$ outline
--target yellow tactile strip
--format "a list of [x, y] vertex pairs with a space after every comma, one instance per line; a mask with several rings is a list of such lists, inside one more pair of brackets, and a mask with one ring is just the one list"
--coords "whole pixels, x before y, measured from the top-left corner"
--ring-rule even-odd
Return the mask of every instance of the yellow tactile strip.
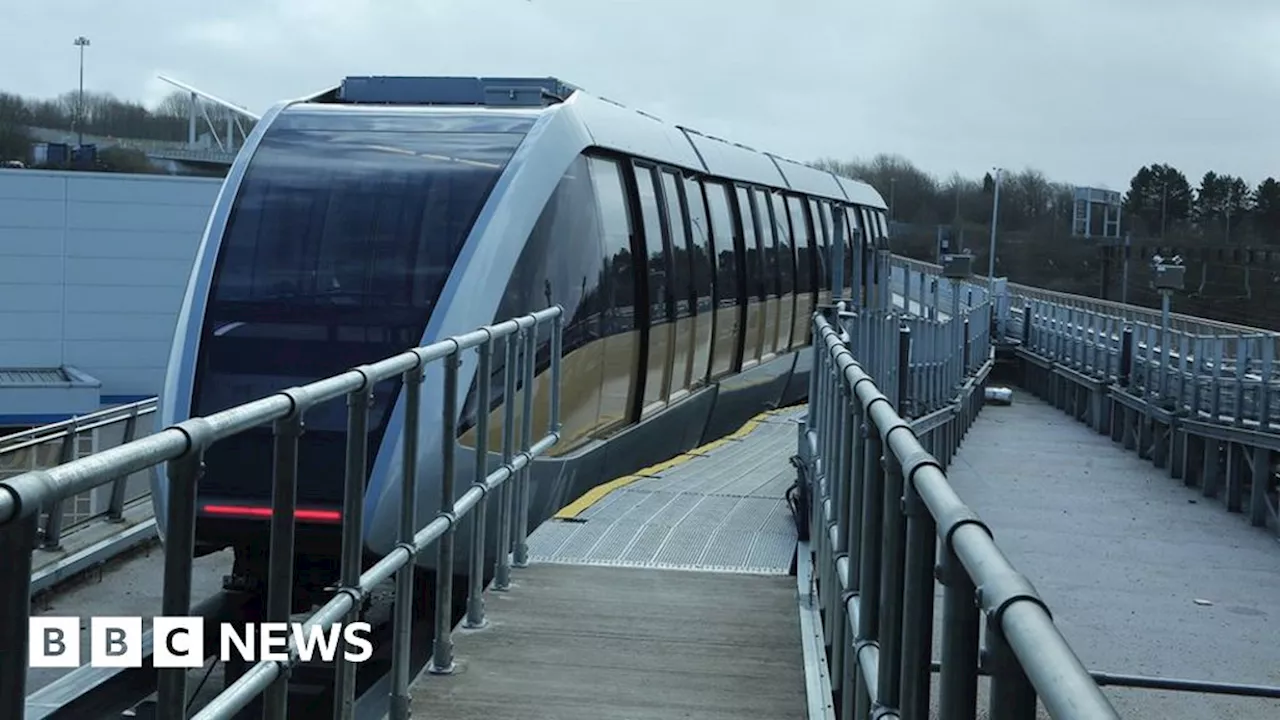
[[784, 414], [794, 414], [801, 406], [793, 406], [764, 412], [753, 417], [732, 433], [720, 439], [678, 455], [668, 460], [642, 469], [632, 474], [620, 477], [597, 486], [557, 512], [552, 519], [563, 520], [574, 519], [615, 491], [642, 479], [660, 477], [661, 473], [700, 457], [708, 457], [716, 450], [732, 443], [741, 441], [760, 426], [767, 418]]

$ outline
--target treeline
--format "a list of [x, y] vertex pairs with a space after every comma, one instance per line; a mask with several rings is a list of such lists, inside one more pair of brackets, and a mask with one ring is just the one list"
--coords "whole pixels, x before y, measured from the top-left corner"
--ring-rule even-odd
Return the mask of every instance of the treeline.
[[70, 91], [52, 99], [30, 99], [12, 93], [0, 92], [0, 125], [31, 127], [80, 132], [84, 134], [116, 138], [144, 139], [181, 142], [187, 140], [187, 100], [185, 94], [179, 91], [174, 92], [153, 110], [138, 102], [122, 100], [109, 93], [85, 91], [82, 106], [78, 111], [80, 96], [77, 91]]
[[[109, 93], [85, 91], [82, 106], [79, 91], [70, 91], [52, 99], [33, 99], [0, 90], [0, 163], [15, 160], [32, 165], [32, 146], [37, 140], [31, 129], [45, 129], [105, 138], [181, 142], [187, 140], [188, 126], [187, 95], [179, 90], [170, 94], [154, 109], [137, 102], [122, 100]], [[154, 168], [141, 151], [114, 147], [99, 149], [98, 160], [91, 169], [127, 172], [153, 172]]]
[[[1280, 183], [1269, 177], [1252, 187], [1241, 177], [1207, 172], [1194, 188], [1182, 173], [1168, 164], [1154, 164], [1137, 170], [1123, 199], [1121, 230], [1136, 239], [1162, 238], [1171, 245], [1199, 244], [1280, 245]], [[978, 244], [978, 237], [989, 230], [992, 210], [994, 181], [990, 173], [981, 179], [967, 178], [955, 173], [943, 181], [917, 168], [909, 161], [897, 155], [879, 155], [869, 161], [822, 160], [817, 165], [868, 182], [890, 203], [893, 222], [914, 226], [920, 232], [940, 224], [964, 231], [970, 246]], [[1051, 181], [1039, 170], [1029, 169], [1005, 174], [1001, 189], [998, 224], [1001, 233], [1024, 233], [1047, 241], [1070, 236], [1074, 209], [1073, 185]], [[1095, 234], [1099, 233], [1098, 209], [1094, 211]]]

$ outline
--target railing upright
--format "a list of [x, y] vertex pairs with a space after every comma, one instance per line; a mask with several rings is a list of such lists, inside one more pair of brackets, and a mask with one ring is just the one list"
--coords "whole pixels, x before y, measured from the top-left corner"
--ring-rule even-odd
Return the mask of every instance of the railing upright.
[[[130, 475], [165, 462], [168, 476], [162, 616], [179, 617], [191, 614], [197, 488], [206, 449], [218, 441], [271, 422], [275, 435], [266, 608], [267, 621], [286, 622], [291, 618], [299, 442], [309, 408], [345, 396], [349, 405], [339, 579], [337, 594], [303, 623], [302, 635], [357, 620], [372, 589], [394, 576], [398, 592], [392, 636], [391, 716], [399, 720], [407, 718], [414, 559], [437, 541], [436, 629], [431, 669], [446, 670], [454, 664], [451, 629], [453, 545], [457, 524], [474, 508], [477, 520], [468, 568], [483, 571], [487, 536], [481, 519], [484, 498], [500, 487], [507, 497], [496, 520], [505, 537], [496, 550], [499, 573], [509, 580], [513, 488], [523, 480], [527, 492], [532, 462], [560, 441], [560, 394], [563, 308], [554, 307], [413, 350], [303, 386], [284, 391], [205, 417], [192, 418], [155, 434], [46, 470], [33, 471], [0, 481], [0, 552], [13, 556], [0, 571], [0, 661], [0, 717], [22, 717], [25, 711], [30, 608], [31, 554], [36, 546], [40, 509], [109, 483], [116, 487]], [[364, 498], [368, 467], [368, 425], [375, 385], [394, 378], [402, 379], [405, 387], [401, 466], [403, 478], [397, 545], [369, 569], [364, 571]], [[279, 659], [261, 659], [196, 714], [197, 720], [227, 720], [262, 695], [265, 718], [284, 718], [288, 711], [286, 682], [299, 657], [291, 637], [286, 639]], [[424, 528], [417, 522], [420, 423], [424, 366], [444, 360], [441, 442], [440, 511]], [[471, 488], [455, 499], [460, 352], [478, 347], [480, 356], [477, 468]], [[498, 338], [507, 340], [503, 465], [487, 473], [489, 392], [492, 345]], [[550, 417], [548, 433], [534, 443], [532, 431], [538, 326], [551, 322]], [[180, 720], [188, 716], [187, 668], [158, 668], [157, 716], [165, 720]], [[343, 650], [360, 651], [342, 642], [335, 662], [334, 718], [349, 719], [354, 712], [355, 666]], [[525, 342], [523, 423], [517, 447], [514, 417], [520, 342]], [[482, 571], [469, 586], [468, 618], [474, 623], [483, 622]], [[46, 442], [44, 435], [28, 433], [4, 446], [6, 451], [24, 444]], [[520, 506], [522, 534], [528, 524], [528, 497]], [[74, 443], [75, 433], [64, 429], [60, 438]]]
[[[881, 356], [865, 356], [874, 368], [894, 363], [882, 377], [896, 381], [891, 397], [882, 393], [825, 317], [814, 315], [814, 393], [802, 443], [807, 444], [815, 484], [813, 553], [832, 660], [833, 689], [839, 694], [841, 718], [928, 718], [933, 683], [931, 654], [934, 605], [934, 565], [940, 539], [942, 555], [937, 580], [943, 583], [941, 655], [938, 694], [942, 720], [971, 720], [976, 717], [982, 614], [986, 616], [986, 644], [991, 660], [981, 671], [992, 673], [991, 718], [1017, 720], [1034, 718], [1038, 697], [1053, 718], [1077, 720], [1119, 717], [1058, 632], [1035, 590], [1001, 555], [986, 526], [952, 491], [939, 460], [921, 444], [911, 423], [901, 417], [890, 399], [909, 400], [915, 387], [911, 370], [918, 365], [931, 374], [934, 397], [953, 391], [956, 367], [967, 370], [970, 337], [960, 316], [948, 329], [936, 330], [923, 358], [917, 360], [910, 326], [885, 326], [887, 318], [862, 318]], [[949, 458], [973, 418], [991, 360], [972, 358], [980, 374], [960, 384], [954, 411], [940, 424], [930, 425], [929, 444]], [[923, 323], [926, 335], [937, 320]], [[889, 327], [895, 327], [897, 337], [890, 342]]]

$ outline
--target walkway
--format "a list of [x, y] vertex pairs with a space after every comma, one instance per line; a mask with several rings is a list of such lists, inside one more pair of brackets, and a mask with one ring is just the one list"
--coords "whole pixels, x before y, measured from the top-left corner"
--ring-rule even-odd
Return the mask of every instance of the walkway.
[[797, 550], [794, 524], [783, 497], [796, 475], [788, 459], [796, 450], [798, 409], [761, 415], [732, 436], [596, 489], [543, 525], [530, 537], [530, 567], [514, 574], [511, 592], [488, 594], [490, 629], [456, 634], [458, 671], [449, 676], [422, 675], [412, 690], [414, 717], [583, 720], [682, 718], [783, 720], [807, 718], [806, 682], [796, 578], [789, 575]]
[[[989, 524], [1002, 551], [1036, 585], [1067, 640], [1091, 671], [1271, 685], [1280, 684], [1280, 644], [1276, 643], [1280, 593], [1280, 547], [1271, 532], [1250, 526], [1242, 515], [1231, 515], [1193, 489], [1031, 395], [1019, 389], [1011, 407], [986, 406], [947, 473], [958, 494]], [[1120, 716], [1133, 719], [1280, 718], [1280, 701], [1104, 687]]]

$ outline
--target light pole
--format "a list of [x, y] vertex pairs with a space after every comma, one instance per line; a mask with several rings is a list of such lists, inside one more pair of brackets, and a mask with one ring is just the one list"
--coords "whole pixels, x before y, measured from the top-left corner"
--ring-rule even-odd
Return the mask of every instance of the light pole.
[[996, 168], [993, 206], [990, 235], [988, 281], [989, 291], [994, 291], [994, 283], [996, 248], [996, 241], [998, 210], [999, 201], [1003, 175], [1003, 168]]
[[79, 88], [75, 123], [78, 133], [78, 145], [83, 146], [83, 122], [84, 100], [84, 64], [85, 48], [90, 46], [90, 40], [84, 36], [78, 36], [74, 41], [74, 45], [79, 48]]

